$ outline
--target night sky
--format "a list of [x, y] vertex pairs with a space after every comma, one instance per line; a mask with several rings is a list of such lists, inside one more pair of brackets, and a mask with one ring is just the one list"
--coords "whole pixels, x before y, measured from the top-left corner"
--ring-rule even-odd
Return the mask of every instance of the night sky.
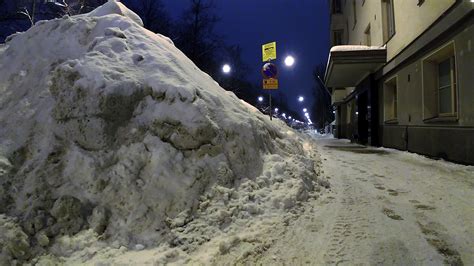
[[[261, 44], [273, 41], [277, 41], [277, 59], [275, 63], [279, 66], [279, 89], [284, 95], [290, 106], [296, 111], [301, 111], [303, 105], [299, 104], [296, 99], [298, 95], [306, 96], [304, 107], [308, 107], [311, 103], [310, 91], [314, 84], [312, 77], [312, 69], [319, 64], [326, 65], [329, 47], [329, 15], [327, 0], [215, 0], [217, 14], [221, 19], [216, 26], [216, 33], [225, 37], [227, 43], [240, 45], [243, 50], [243, 60], [250, 68], [250, 81], [260, 84], [262, 78], [260, 72], [262, 65]], [[189, 5], [189, 0], [163, 0], [166, 8], [174, 18], [178, 18]], [[295, 65], [291, 68], [284, 67], [283, 60], [286, 55], [292, 55], [296, 60]], [[262, 95], [266, 91], [262, 90]]]

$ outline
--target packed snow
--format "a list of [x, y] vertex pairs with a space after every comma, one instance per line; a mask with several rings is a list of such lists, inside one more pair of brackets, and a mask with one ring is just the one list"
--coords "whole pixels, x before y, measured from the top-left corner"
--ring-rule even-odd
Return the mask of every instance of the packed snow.
[[[303, 203], [304, 213], [284, 224], [276, 225], [269, 230], [262, 230], [259, 236], [260, 241], [269, 245], [253, 247], [244, 242], [236, 244], [226, 253], [216, 259], [219, 265], [427, 265], [474, 265], [474, 212], [472, 206], [474, 199], [474, 166], [466, 166], [440, 160], [433, 160], [417, 154], [385, 148], [368, 147], [351, 143], [347, 140], [331, 139], [323, 135], [310, 133], [315, 139], [322, 161], [321, 173], [329, 178], [332, 186], [316, 200], [312, 199]], [[251, 256], [244, 256], [252, 251]]]
[[301, 213], [302, 202], [319, 196], [322, 187], [329, 187], [328, 181], [319, 176], [319, 158], [310, 139], [286, 126], [282, 121], [271, 121], [257, 110], [223, 89], [209, 76], [201, 71], [165, 37], [145, 30], [139, 17], [119, 2], [110, 2], [88, 14], [40, 22], [26, 32], [10, 36], [0, 53], [0, 264], [25, 263], [84, 263], [105, 261], [126, 255], [129, 260], [139, 262], [145, 253], [153, 254], [154, 262], [189, 261], [188, 253], [205, 248], [209, 257], [196, 258], [201, 262], [212, 261], [212, 254], [224, 254], [236, 243], [258, 243], [256, 233]]

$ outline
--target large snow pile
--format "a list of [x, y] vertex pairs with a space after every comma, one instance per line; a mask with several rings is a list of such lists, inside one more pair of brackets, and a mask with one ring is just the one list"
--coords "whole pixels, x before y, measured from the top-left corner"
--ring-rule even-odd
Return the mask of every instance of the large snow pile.
[[[319, 186], [317, 161], [310, 142], [278, 121], [270, 121], [250, 106], [224, 90], [180, 52], [169, 39], [146, 30], [138, 17], [120, 3], [111, 1], [89, 14], [41, 22], [26, 32], [10, 37], [6, 45], [0, 49], [0, 261], [26, 260], [46, 250], [65, 256], [75, 249], [65, 250], [64, 238], [83, 232], [93, 232], [107, 243], [140, 249], [165, 243], [169, 245], [186, 245], [186, 249], [195, 247], [239, 220], [290, 210], [306, 199]], [[194, 234], [186, 234], [185, 227], [193, 223]]]

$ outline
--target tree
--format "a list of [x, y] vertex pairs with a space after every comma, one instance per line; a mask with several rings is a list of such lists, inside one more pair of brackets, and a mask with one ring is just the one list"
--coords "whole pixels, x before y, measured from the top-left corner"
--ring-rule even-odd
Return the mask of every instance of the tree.
[[108, 1], [106, 0], [66, 0], [65, 5], [66, 3], [67, 9], [67, 14], [72, 15], [87, 13], [93, 10], [99, 6], [102, 5]]
[[217, 51], [222, 44], [221, 38], [214, 33], [214, 26], [219, 19], [213, 12], [215, 8], [214, 2], [210, 0], [190, 0], [190, 8], [184, 12], [181, 20], [178, 24], [178, 33], [174, 40], [178, 48], [182, 51], [202, 70], [213, 76], [219, 67], [216, 61], [216, 55]]
[[161, 0], [121, 0], [124, 4], [138, 15], [139, 15], [142, 20], [144, 24], [144, 27], [153, 32], [162, 34], [168, 36], [170, 35], [172, 27], [171, 19], [164, 6]]
[[313, 107], [311, 109], [314, 114], [313, 116], [316, 121], [313, 121], [317, 128], [323, 128], [334, 120], [334, 115], [332, 111], [331, 96], [329, 92], [325, 86], [322, 80], [324, 77], [325, 69], [324, 65], [320, 64], [314, 68], [312, 75], [313, 75], [314, 84], [312, 90], [314, 101]]

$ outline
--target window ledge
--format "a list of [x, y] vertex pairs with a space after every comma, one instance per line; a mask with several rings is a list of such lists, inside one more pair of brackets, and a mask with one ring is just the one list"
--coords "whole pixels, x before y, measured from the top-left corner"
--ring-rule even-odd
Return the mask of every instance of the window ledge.
[[429, 119], [424, 119], [423, 122], [428, 123], [446, 123], [446, 122], [450, 123], [454, 123], [458, 122], [458, 118], [455, 116], [437, 116], [439, 117], [427, 118]]
[[398, 119], [394, 118], [396, 119], [392, 119], [384, 121], [384, 124], [398, 124]]

